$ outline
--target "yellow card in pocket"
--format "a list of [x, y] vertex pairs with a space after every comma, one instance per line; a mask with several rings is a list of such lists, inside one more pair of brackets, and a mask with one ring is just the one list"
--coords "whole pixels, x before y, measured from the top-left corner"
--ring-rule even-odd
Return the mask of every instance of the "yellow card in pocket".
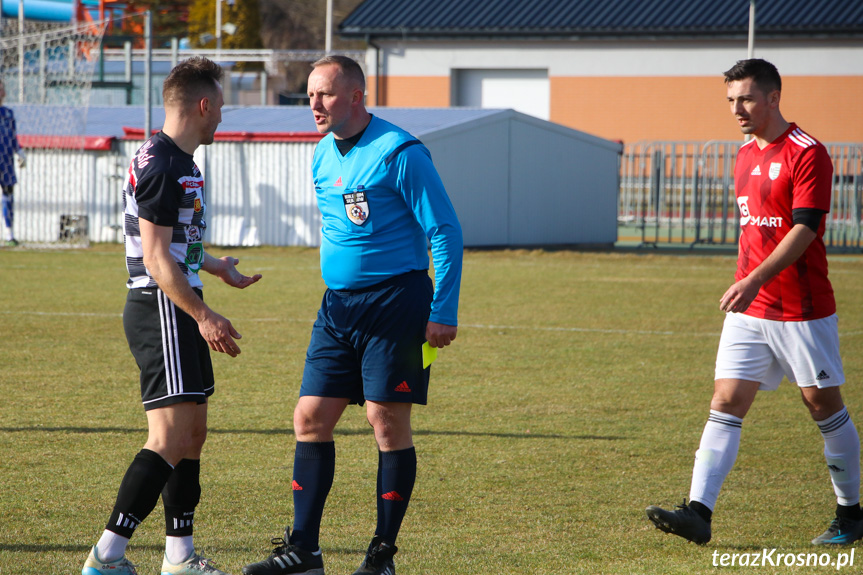
[[422, 346], [423, 369], [427, 368], [436, 360], [438, 351], [436, 347], [431, 347], [427, 341]]

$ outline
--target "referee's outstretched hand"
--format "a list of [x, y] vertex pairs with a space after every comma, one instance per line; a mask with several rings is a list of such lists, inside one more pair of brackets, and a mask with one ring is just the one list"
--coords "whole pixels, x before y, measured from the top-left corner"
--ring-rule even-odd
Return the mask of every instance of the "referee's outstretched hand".
[[426, 339], [431, 347], [440, 348], [450, 345], [457, 335], [457, 326], [452, 326], [429, 321], [426, 330]]

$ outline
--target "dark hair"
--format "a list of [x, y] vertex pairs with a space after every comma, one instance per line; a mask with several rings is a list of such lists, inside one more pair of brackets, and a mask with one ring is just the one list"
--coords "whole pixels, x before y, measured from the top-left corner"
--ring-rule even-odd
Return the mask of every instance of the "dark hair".
[[162, 94], [165, 105], [178, 105], [185, 106], [190, 105], [204, 96], [214, 93], [218, 84], [222, 81], [223, 71], [220, 65], [204, 57], [195, 56], [183, 61], [176, 65], [170, 72], [164, 81]]
[[346, 56], [340, 55], [328, 55], [314, 62], [312, 65], [313, 68], [326, 65], [337, 65], [345, 76], [359, 85], [361, 89], [365, 90], [365, 76], [361, 66], [354, 60]]
[[773, 64], [762, 59], [739, 60], [730, 70], [724, 71], [725, 83], [751, 78], [754, 82], [765, 94], [776, 90], [781, 91], [781, 78], [777, 69]]

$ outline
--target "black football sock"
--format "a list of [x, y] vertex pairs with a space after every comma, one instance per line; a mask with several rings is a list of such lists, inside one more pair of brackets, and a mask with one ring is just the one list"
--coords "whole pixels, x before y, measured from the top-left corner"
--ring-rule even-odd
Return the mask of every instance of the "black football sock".
[[183, 459], [175, 467], [162, 491], [162, 498], [165, 511], [166, 535], [177, 537], [192, 535], [195, 509], [200, 500], [201, 491], [200, 482], [200, 460]]
[[120, 486], [116, 502], [105, 529], [123, 537], [130, 538], [139, 524], [150, 514], [157, 504], [159, 496], [174, 468], [155, 452], [143, 448], [135, 457], [128, 468]]

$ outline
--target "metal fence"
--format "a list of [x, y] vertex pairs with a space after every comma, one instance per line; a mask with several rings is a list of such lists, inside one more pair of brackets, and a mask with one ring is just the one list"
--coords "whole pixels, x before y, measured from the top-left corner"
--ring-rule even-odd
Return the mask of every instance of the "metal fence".
[[[647, 142], [627, 146], [621, 161], [621, 183], [618, 214], [619, 236], [621, 240], [634, 240], [646, 245], [671, 244], [702, 244], [735, 245], [740, 235], [739, 215], [734, 192], [734, 163], [741, 141], [711, 141], [707, 142]], [[863, 228], [861, 220], [861, 205], [863, 201], [863, 143], [831, 143], [826, 145], [834, 164], [832, 206], [826, 222], [825, 243], [831, 248], [856, 249], [863, 247]]]
[[[194, 158], [206, 178], [208, 199], [207, 240], [216, 245], [246, 246], [261, 245], [317, 246], [320, 242], [320, 217], [316, 204], [310, 164], [315, 142], [220, 142], [198, 148]], [[142, 142], [135, 140], [118, 140], [106, 151], [36, 149], [28, 150], [27, 167], [20, 172], [15, 192], [16, 211], [15, 226], [17, 239], [28, 245], [53, 244], [85, 245], [90, 242], [123, 242], [122, 186], [128, 170], [130, 159]]]
[[[714, 141], [710, 142], [651, 142], [627, 146], [621, 159], [618, 216], [618, 239], [648, 245], [736, 245], [740, 231], [732, 171], [740, 141]], [[218, 245], [320, 245], [320, 215], [316, 208], [310, 162], [315, 143], [300, 142], [282, 143], [216, 142], [195, 152], [198, 164], [206, 175], [212, 209], [208, 215], [208, 241]], [[28, 164], [16, 188], [16, 238], [28, 243], [122, 242], [122, 198], [120, 191], [130, 158], [141, 142], [118, 140], [106, 151], [30, 150]], [[826, 144], [834, 165], [832, 207], [826, 221], [825, 244], [834, 249], [860, 250], [863, 245], [863, 144]]]

